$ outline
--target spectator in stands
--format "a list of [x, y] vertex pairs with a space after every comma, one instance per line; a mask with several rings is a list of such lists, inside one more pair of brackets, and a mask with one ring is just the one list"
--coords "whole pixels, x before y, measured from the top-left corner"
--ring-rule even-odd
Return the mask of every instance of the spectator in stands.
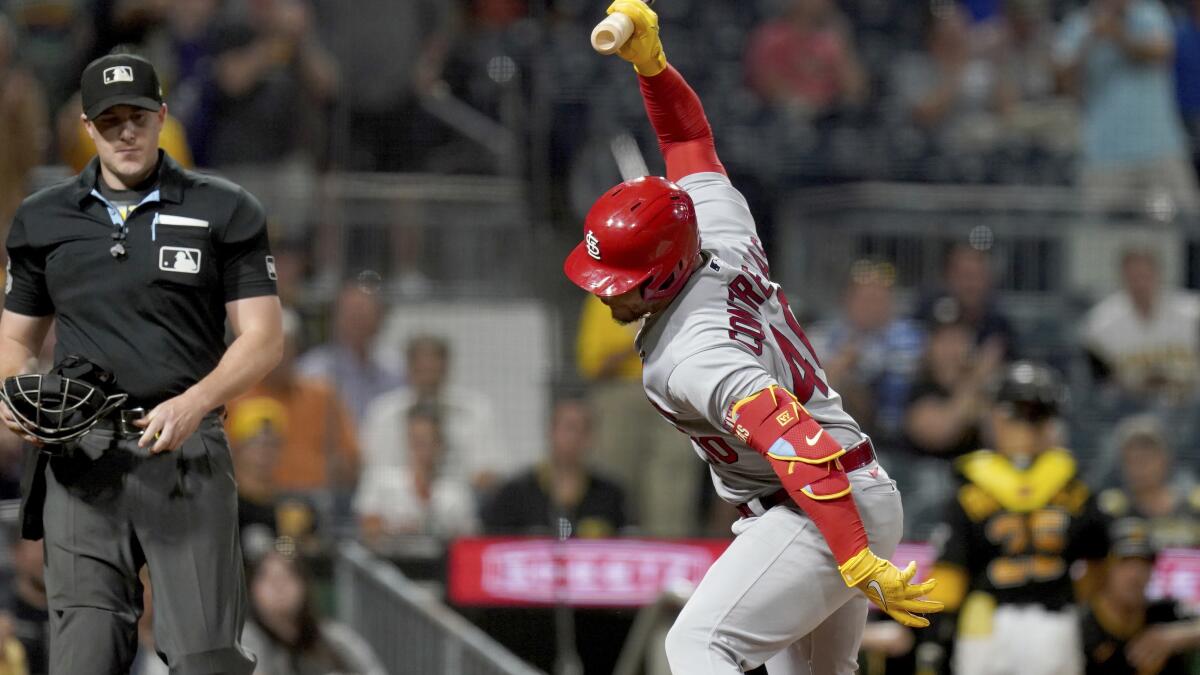
[[[589, 468], [587, 459], [594, 419], [587, 403], [581, 398], [559, 397], [554, 405], [549, 426], [549, 447], [547, 459], [504, 483], [482, 509], [484, 529], [490, 534], [593, 538], [616, 536], [629, 524], [622, 488]], [[565, 610], [553, 613], [545, 609], [497, 609], [486, 612], [481, 619], [486, 630], [520, 657], [540, 668], [552, 673], [564, 641], [572, 641], [586, 675], [612, 673], [631, 621], [628, 613], [609, 610]], [[691, 461], [691, 457], [681, 456], [679, 462]]]
[[162, 27], [149, 38], [146, 51], [154, 63], [165, 86], [164, 93], [172, 114], [186, 131], [186, 137], [196, 164], [200, 166], [209, 166], [207, 146], [213, 123], [214, 90], [213, 51], [217, 38], [214, 30], [221, 0], [183, 0], [173, 2]]
[[909, 403], [905, 417], [905, 430], [912, 447], [922, 454], [951, 458], [983, 447], [980, 432], [981, 417], [991, 406], [990, 384], [1003, 361], [1003, 351], [998, 342], [992, 341], [978, 347], [973, 344], [970, 326], [951, 321], [932, 327], [921, 369], [911, 390]]
[[1184, 4], [1176, 18], [1175, 33], [1174, 78], [1177, 101], [1183, 123], [1191, 139], [1193, 166], [1200, 162], [1200, 2], [1194, 0]]
[[264, 550], [280, 535], [288, 537], [302, 544], [312, 543], [318, 519], [311, 501], [302, 496], [281, 494], [276, 486], [275, 475], [283, 447], [288, 412], [281, 402], [270, 397], [255, 397], [241, 400], [230, 416], [227, 423], [235, 475], [238, 485], [239, 529], [244, 553]]
[[989, 45], [988, 55], [998, 67], [1004, 92], [1001, 96], [1005, 135], [1016, 142], [1029, 144], [1040, 148], [1065, 152], [1075, 150], [1079, 116], [1075, 102], [1059, 95], [1055, 74], [1053, 48], [1055, 26], [1050, 15], [1050, 0], [1004, 0], [1002, 11], [984, 32], [986, 41], [995, 40], [994, 45]]
[[1081, 620], [1081, 631], [1088, 673], [1132, 675], [1154, 673], [1161, 675], [1187, 675], [1192, 672], [1182, 654], [1200, 648], [1200, 624], [1177, 603], [1170, 600], [1148, 601], [1145, 592], [1154, 567], [1155, 550], [1148, 536], [1146, 524], [1135, 518], [1127, 518], [1114, 522], [1112, 529], [1113, 542], [1108, 559], [1103, 585], [1085, 608]]
[[299, 323], [294, 312], [286, 311], [284, 321], [285, 345], [283, 360], [260, 384], [229, 405], [229, 419], [235, 419], [239, 416], [238, 406], [257, 398], [267, 398], [279, 402], [286, 411], [287, 422], [283, 434], [283, 444], [274, 473], [274, 487], [280, 491], [315, 495], [332, 491], [335, 495], [351, 493], [358, 477], [359, 448], [351, 417], [342, 405], [332, 387], [326, 382], [305, 377], [296, 371], [295, 364]]
[[[88, 50], [92, 42], [91, 0], [8, 0], [0, 5], [12, 21], [20, 48], [20, 61], [40, 84], [45, 94], [44, 118], [39, 124], [43, 129], [50, 123], [49, 114], [58, 110], [77, 89], [81, 70], [89, 61]], [[19, 140], [11, 136], [5, 136], [6, 142]]]
[[891, 77], [893, 87], [904, 110], [918, 127], [926, 131], [942, 151], [981, 152], [991, 149], [997, 138], [999, 127], [998, 115], [1011, 104], [995, 64], [983, 56], [972, 52], [970, 31], [965, 11], [956, 3], [934, 3], [929, 20], [926, 51], [904, 55], [896, 61]]
[[1102, 510], [1115, 519], [1133, 516], [1145, 521], [1151, 543], [1155, 549], [1172, 548], [1200, 548], [1200, 487], [1195, 486], [1184, 467], [1174, 462], [1160, 423], [1153, 416], [1140, 415], [1124, 419], [1116, 429], [1123, 485], [1100, 492], [1098, 503]]
[[[222, 27], [216, 34], [214, 73], [217, 90], [208, 156], [214, 167], [226, 167], [291, 164], [311, 165], [325, 143], [324, 107], [331, 101], [339, 82], [338, 67], [316, 36], [309, 0], [248, 0], [245, 20]], [[356, 6], [354, 13], [371, 14]]]
[[388, 171], [417, 170], [422, 168], [427, 151], [444, 136], [440, 126], [420, 106], [418, 97], [431, 94], [444, 87], [442, 71], [458, 22], [458, 10], [463, 3], [438, 0], [355, 0], [355, 12], [346, 12], [343, 0], [317, 0], [321, 31], [345, 73], [343, 90], [347, 95], [350, 144], [349, 169]]
[[417, 335], [406, 344], [407, 384], [377, 397], [368, 409], [362, 425], [367, 473], [387, 467], [404, 467], [410, 458], [405, 431], [408, 411], [418, 404], [432, 406], [447, 423], [445, 428], [443, 469], [451, 476], [467, 478], [476, 489], [492, 485], [497, 476], [508, 468], [503, 442], [498, 439], [492, 402], [479, 391], [452, 387], [447, 384], [451, 356], [448, 342], [439, 336]]
[[[1166, 8], [1157, 0], [1093, 0], [1066, 19], [1054, 50], [1062, 86], [1081, 97], [1083, 108], [1083, 142], [1081, 184], [1090, 205], [1103, 209], [1142, 207], [1141, 201], [1152, 197], [1154, 209], [1195, 209], [1198, 203], [1195, 171], [1190, 164], [1186, 141], [1172, 87], [1173, 29]], [[1158, 195], [1168, 198], [1160, 207]]]
[[346, 625], [319, 617], [309, 575], [298, 558], [272, 549], [249, 566], [248, 581], [250, 600], [250, 619], [246, 624], [242, 639], [243, 646], [257, 656], [257, 673], [265, 675], [334, 675], [345, 673], [360, 675], [386, 675], [384, 668], [363, 638]]
[[448, 539], [474, 533], [478, 528], [477, 505], [470, 485], [463, 476], [445, 472], [445, 423], [454, 421], [443, 419], [434, 405], [418, 403], [407, 411], [405, 432], [408, 460], [404, 466], [386, 466], [364, 472], [354, 504], [364, 537], [369, 541], [376, 541], [381, 537], [418, 534]]
[[861, 259], [851, 266], [849, 283], [844, 293], [841, 316], [826, 324], [817, 324], [811, 332], [818, 353], [822, 355], [823, 367], [832, 385], [842, 397], [845, 409], [866, 428], [871, 429], [883, 437], [894, 437], [900, 430], [910, 388], [918, 367], [924, 347], [923, 331], [915, 321], [895, 316], [893, 311], [895, 271], [890, 264]]
[[90, 58], [95, 59], [109, 53], [119, 45], [145, 45], [151, 34], [164, 24], [172, 8], [170, 0], [93, 0], [91, 8], [94, 37]]
[[990, 341], [1000, 342], [1006, 356], [1012, 357], [1017, 351], [1015, 331], [1009, 319], [1000, 309], [995, 299], [991, 263], [988, 253], [962, 242], [950, 248], [944, 262], [944, 288], [927, 296], [920, 302], [915, 317], [926, 324], [963, 323], [972, 329], [976, 343], [981, 345]]
[[30, 675], [22, 645], [12, 634], [12, 624], [8, 617], [0, 615], [0, 675]]
[[[16, 33], [9, 19], [0, 13], [0, 139], [4, 139], [0, 146], [0, 236], [5, 235], [18, 205], [30, 191], [29, 177], [32, 170], [44, 160], [48, 141], [46, 102], [40, 85], [31, 73], [16, 63]], [[76, 126], [81, 128], [76, 115]]]
[[488, 532], [497, 534], [542, 533], [588, 537], [614, 536], [627, 525], [623, 488], [588, 468], [587, 453], [590, 447], [593, 421], [590, 409], [582, 399], [560, 398], [554, 406], [549, 429], [549, 452], [547, 460], [504, 483], [483, 510], [484, 527]]
[[244, 537], [250, 529], [264, 529], [273, 539], [278, 533], [277, 512], [278, 500], [274, 477], [282, 444], [282, 435], [287, 423], [287, 412], [282, 403], [266, 396], [240, 400], [227, 421], [228, 435], [233, 452], [232, 456], [238, 487], [239, 527]]
[[378, 293], [357, 283], [344, 284], [334, 302], [332, 323], [332, 340], [309, 350], [298, 360], [297, 369], [305, 376], [322, 379], [333, 384], [341, 396], [342, 401], [360, 424], [369, 405], [376, 397], [401, 385], [401, 378], [374, 358], [372, 351], [380, 326], [385, 307]]
[[43, 576], [44, 554], [42, 542], [26, 540], [20, 537], [19, 528], [12, 527], [9, 543], [12, 558], [13, 570], [11, 605], [5, 609], [12, 624], [12, 632], [23, 648], [24, 658], [29, 675], [46, 675], [49, 665], [49, 616], [45, 585]]
[[683, 536], [693, 533], [697, 526], [697, 495], [708, 471], [690, 471], [681, 462], [691, 458], [692, 451], [687, 441], [648, 404], [642, 386], [642, 364], [634, 343], [637, 325], [621, 325], [614, 321], [608, 308], [597, 298], [589, 296], [584, 302], [578, 327], [576, 350], [577, 369], [588, 384], [589, 399], [599, 422], [593, 432], [593, 451], [598, 463], [629, 491], [630, 506], [644, 532], [654, 536]]
[[1081, 336], [1084, 348], [1091, 361], [1096, 379], [1113, 385], [1126, 398], [1157, 397], [1169, 402], [1190, 400], [1195, 394], [1200, 374], [1200, 299], [1194, 293], [1163, 287], [1158, 254], [1151, 249], [1132, 247], [1122, 251], [1120, 266], [1123, 288], [1104, 299], [1090, 310], [1084, 320]]
[[758, 27], [751, 36], [745, 60], [746, 75], [750, 87], [768, 103], [797, 110], [807, 117], [820, 117], [844, 106], [861, 104], [867, 96], [868, 80], [855, 52], [848, 23], [832, 0], [791, 0], [785, 14]]

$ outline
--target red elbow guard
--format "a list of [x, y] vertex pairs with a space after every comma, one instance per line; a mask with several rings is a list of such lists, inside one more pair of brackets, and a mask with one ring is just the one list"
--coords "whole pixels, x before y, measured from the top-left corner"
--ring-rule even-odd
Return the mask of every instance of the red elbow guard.
[[735, 404], [730, 415], [734, 434], [774, 463], [784, 463], [787, 476], [803, 482], [800, 491], [812, 499], [823, 500], [835, 499], [849, 494], [849, 481], [836, 460], [845, 453], [845, 449], [825, 431], [786, 389], [774, 385]]
[[783, 486], [821, 531], [840, 565], [868, 546], [865, 530], [852, 497], [849, 478], [838, 460], [846, 451], [813, 418], [787, 389], [774, 385], [734, 404], [727, 422], [735, 435], [769, 460]]

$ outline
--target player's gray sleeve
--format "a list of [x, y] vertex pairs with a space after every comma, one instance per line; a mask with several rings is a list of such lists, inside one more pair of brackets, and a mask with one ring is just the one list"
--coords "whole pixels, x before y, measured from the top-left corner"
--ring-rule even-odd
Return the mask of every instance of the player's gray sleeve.
[[725, 428], [724, 417], [733, 404], [778, 382], [749, 354], [735, 347], [717, 347], [697, 353], [681, 361], [673, 370], [668, 380], [667, 391], [674, 405], [693, 410], [718, 429]]
[[735, 246], [740, 254], [750, 243], [750, 237], [757, 237], [755, 223], [745, 198], [730, 182], [727, 176], [714, 172], [703, 172], [685, 176], [679, 182], [692, 199], [695, 205], [702, 247], [722, 253], [719, 245]]

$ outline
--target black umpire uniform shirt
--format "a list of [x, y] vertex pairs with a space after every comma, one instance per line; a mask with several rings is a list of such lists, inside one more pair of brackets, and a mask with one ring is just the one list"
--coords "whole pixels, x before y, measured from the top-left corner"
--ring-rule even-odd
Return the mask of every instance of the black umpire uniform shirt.
[[[42, 191], [28, 199], [17, 212], [8, 238], [9, 264], [5, 308], [28, 316], [56, 315], [56, 361], [68, 354], [79, 354], [115, 373], [119, 388], [130, 395], [127, 406], [150, 408], [183, 392], [215, 369], [225, 350], [226, 302], [275, 293], [275, 270], [268, 243], [264, 210], [255, 198], [241, 188], [224, 180], [186, 171], [160, 149], [157, 189], [129, 211], [123, 225], [116, 224], [107, 203], [96, 188], [100, 162], [95, 158], [78, 177]], [[111, 250], [122, 228], [124, 254], [117, 256]]]
[[[122, 216], [98, 189], [99, 161], [96, 157], [79, 176], [33, 194], [17, 210], [8, 238], [8, 264], [5, 309], [28, 316], [56, 315], [56, 362], [69, 354], [81, 355], [114, 373], [119, 388], [130, 395], [126, 407], [150, 408], [183, 392], [215, 369], [225, 350], [225, 302], [276, 293], [274, 259], [270, 256], [264, 209], [247, 191], [225, 180], [185, 170], [160, 149], [157, 187]], [[42, 467], [27, 464], [22, 518], [25, 537], [35, 539], [41, 536], [39, 480]], [[119, 256], [112, 252], [117, 241], [125, 251]]]

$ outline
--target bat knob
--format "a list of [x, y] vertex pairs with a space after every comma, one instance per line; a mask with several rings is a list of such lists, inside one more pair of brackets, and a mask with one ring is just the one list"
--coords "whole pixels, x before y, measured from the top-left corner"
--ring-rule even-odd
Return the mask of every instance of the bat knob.
[[634, 22], [627, 16], [619, 12], [614, 12], [596, 25], [591, 34], [591, 43], [596, 52], [607, 55], [614, 54], [620, 50], [633, 34], [634, 30]]

